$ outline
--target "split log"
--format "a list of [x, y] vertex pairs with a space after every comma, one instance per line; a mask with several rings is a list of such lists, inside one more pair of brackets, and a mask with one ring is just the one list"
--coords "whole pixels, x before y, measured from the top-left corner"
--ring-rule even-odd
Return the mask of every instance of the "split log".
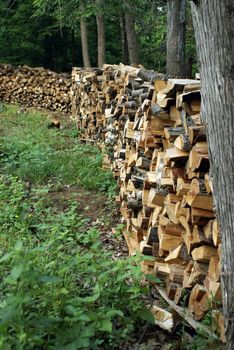
[[[218, 297], [220, 292], [218, 277], [220, 264], [216, 264], [220, 251], [220, 233], [216, 222], [212, 194], [212, 184], [209, 177], [209, 162], [205, 128], [202, 124], [200, 112], [200, 81], [180, 80], [166, 80], [163, 76], [157, 81], [157, 73], [138, 68], [121, 65], [106, 65], [100, 74], [94, 70], [74, 72], [73, 80], [80, 83], [74, 85], [75, 92], [73, 103], [79, 128], [86, 139], [92, 139], [108, 148], [109, 157], [113, 174], [117, 178], [120, 189], [120, 209], [130, 235], [124, 233], [131, 255], [138, 251], [154, 257], [154, 272], [151, 260], [142, 264], [144, 272], [151, 271], [166, 283], [168, 295], [180, 303], [184, 289], [188, 299], [191, 289], [194, 302], [190, 301], [196, 319], [202, 319], [206, 312], [206, 306], [212, 292]], [[201, 307], [198, 302], [200, 290], [204, 292], [200, 300]], [[215, 277], [215, 267], [217, 267], [217, 276]]]

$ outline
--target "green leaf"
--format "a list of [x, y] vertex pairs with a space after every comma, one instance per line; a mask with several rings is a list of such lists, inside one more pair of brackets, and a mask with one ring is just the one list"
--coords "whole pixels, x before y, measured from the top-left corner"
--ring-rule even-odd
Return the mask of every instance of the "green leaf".
[[40, 318], [39, 318], [34, 321], [33, 322], [34, 325], [38, 326], [45, 327], [45, 328], [53, 326], [53, 325], [58, 323], [62, 321], [62, 319], [60, 318], [54, 318], [42, 317]]
[[141, 261], [155, 261], [155, 257], [151, 256], [143, 255], [142, 254]]
[[124, 317], [124, 313], [122, 311], [118, 310], [111, 310], [107, 312], [106, 315], [106, 316], [110, 318], [117, 315], [121, 317]]
[[17, 251], [21, 251], [23, 247], [23, 242], [19, 240], [19, 241], [16, 242], [15, 247], [16, 252]]
[[148, 281], [153, 282], [159, 284], [163, 283], [162, 282], [160, 279], [155, 276], [151, 274], [146, 274], [145, 276]]
[[82, 298], [83, 302], [88, 303], [92, 303], [99, 299], [100, 295], [100, 289], [98, 283], [97, 283], [93, 289], [94, 293], [92, 296], [89, 296]]
[[18, 264], [20, 265], [15, 266], [11, 271], [10, 275], [6, 279], [8, 283], [11, 283], [17, 281], [17, 280], [20, 276], [23, 271], [24, 267], [23, 264]]
[[38, 281], [45, 283], [58, 283], [62, 281], [62, 278], [60, 278], [55, 276], [51, 276], [43, 275], [45, 276], [40, 276], [38, 279]]
[[82, 301], [86, 303], [92, 303], [99, 299], [100, 293], [96, 293], [91, 296], [88, 296], [80, 299], [82, 300]]
[[10, 320], [11, 322], [17, 313], [17, 311], [16, 307], [12, 306], [7, 306], [7, 307], [1, 310], [0, 317], [0, 325], [4, 325], [4, 324], [9, 322]]
[[9, 260], [10, 260], [11, 256], [12, 258], [13, 253], [6, 253], [5, 256], [4, 254], [0, 260], [0, 263], [5, 262]]
[[98, 327], [100, 331], [108, 332], [111, 333], [112, 331], [112, 322], [109, 320], [105, 320], [101, 321], [101, 322], [99, 327]]
[[31, 250], [30, 252], [43, 252], [47, 250], [49, 248], [41, 246], [40, 248], [40, 246], [38, 247], [37, 247]]
[[85, 327], [85, 328], [82, 334], [82, 337], [85, 338], [87, 337], [90, 338], [95, 335], [96, 328], [96, 324], [94, 323], [93, 323], [89, 325]]
[[154, 324], [155, 320], [154, 317], [151, 312], [147, 309], [144, 309], [139, 312], [139, 317], [148, 322], [152, 324]]

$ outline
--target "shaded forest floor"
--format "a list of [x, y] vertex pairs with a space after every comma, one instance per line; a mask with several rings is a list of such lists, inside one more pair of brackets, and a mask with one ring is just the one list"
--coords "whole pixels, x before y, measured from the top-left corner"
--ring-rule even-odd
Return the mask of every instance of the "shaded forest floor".
[[180, 324], [170, 335], [151, 323], [153, 318], [145, 306], [152, 300], [152, 290], [145, 285], [140, 284], [142, 275], [138, 264], [140, 257], [128, 258], [127, 248], [121, 236], [121, 225], [118, 210], [113, 201], [116, 191], [116, 184], [111, 174], [101, 169], [102, 158], [99, 150], [91, 146], [79, 143], [77, 130], [69, 121], [64, 119], [62, 130], [48, 129], [49, 119], [45, 114], [30, 110], [18, 114], [19, 107], [6, 106], [1, 114], [0, 141], [0, 274], [1, 278], [0, 295], [0, 349], [111, 349], [195, 349], [208, 349], [209, 339], [205, 344], [203, 338], [193, 339], [189, 344], [184, 325]]

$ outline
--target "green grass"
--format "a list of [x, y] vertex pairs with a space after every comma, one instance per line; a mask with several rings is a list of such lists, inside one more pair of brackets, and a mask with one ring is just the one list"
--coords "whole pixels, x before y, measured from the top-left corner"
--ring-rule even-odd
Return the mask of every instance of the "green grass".
[[57, 206], [50, 197], [51, 188], [72, 185], [78, 189], [82, 186], [93, 191], [105, 191], [112, 195], [114, 182], [109, 173], [101, 171], [101, 156], [99, 151], [93, 147], [83, 146], [77, 141], [75, 129], [66, 129], [60, 132], [46, 129], [46, 118], [38, 113], [16, 114], [16, 107], [9, 107], [1, 116], [0, 216], [0, 349], [6, 350], [37, 349], [121, 349], [136, 328], [140, 329], [143, 319], [153, 321], [142, 300], [142, 294], [147, 293], [147, 289], [139, 284], [141, 274], [140, 267], [136, 264], [138, 257], [115, 261], [103, 246], [99, 238], [99, 233], [95, 228], [87, 229], [87, 219], [78, 209], [77, 202], [71, 197], [66, 199], [65, 207]]
[[108, 172], [101, 170], [102, 155], [99, 149], [92, 146], [83, 145], [78, 142], [76, 128], [66, 128], [62, 131], [47, 128], [48, 120], [39, 113], [30, 113], [26, 112], [21, 115], [16, 115], [17, 107], [8, 107], [1, 121], [1, 125], [5, 131], [0, 140], [0, 147], [2, 155], [0, 164], [3, 172], [10, 173], [17, 176], [25, 181], [29, 181], [41, 184], [46, 183], [51, 180], [54, 182], [71, 185], [73, 184], [80, 185], [87, 189], [94, 189], [113, 194], [116, 185], [112, 175]]

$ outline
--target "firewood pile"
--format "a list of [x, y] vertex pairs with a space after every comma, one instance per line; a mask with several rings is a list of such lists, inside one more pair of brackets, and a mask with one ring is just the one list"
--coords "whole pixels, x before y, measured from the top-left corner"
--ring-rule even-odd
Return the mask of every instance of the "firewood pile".
[[70, 108], [71, 104], [70, 95], [71, 80], [69, 75], [65, 74], [59, 74], [43, 68], [31, 68], [26, 66], [18, 67], [13, 67], [12, 65], [0, 64], [0, 100], [13, 104], [18, 103], [25, 106], [32, 107], [39, 107], [55, 111], [57, 110], [65, 112], [70, 112]]
[[103, 70], [82, 70], [73, 68], [72, 113], [76, 118], [82, 140], [98, 142], [106, 153], [103, 164], [104, 168], [110, 168], [118, 182], [120, 192], [117, 198], [126, 228], [124, 234], [131, 255], [138, 251], [151, 258], [143, 262], [143, 270], [158, 277], [164, 284], [167, 296], [177, 305], [187, 306], [190, 313], [198, 321], [202, 320], [211, 308], [223, 339], [223, 317], [220, 311], [222, 301], [221, 296], [220, 276], [221, 266], [220, 259], [221, 251], [219, 227], [215, 216], [212, 192], [212, 183], [209, 172], [208, 148], [205, 129], [200, 116], [200, 80], [169, 79], [152, 71], [121, 65], [117, 66], [105, 65]]

